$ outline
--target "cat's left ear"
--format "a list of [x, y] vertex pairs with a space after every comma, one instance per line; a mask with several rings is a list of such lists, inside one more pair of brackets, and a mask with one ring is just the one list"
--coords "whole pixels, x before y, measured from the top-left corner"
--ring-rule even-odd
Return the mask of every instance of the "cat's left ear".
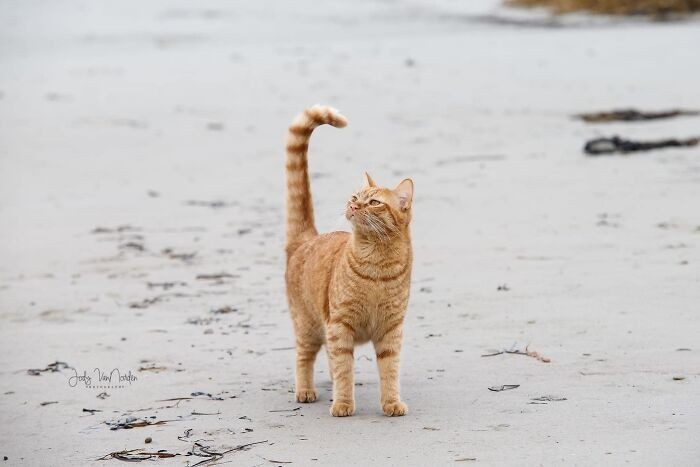
[[401, 209], [405, 211], [406, 210], [410, 209], [412, 202], [414, 188], [412, 180], [407, 178], [398, 184], [394, 191], [398, 196], [400, 204]]
[[364, 172], [364, 181], [365, 187], [376, 187], [376, 184], [367, 172]]

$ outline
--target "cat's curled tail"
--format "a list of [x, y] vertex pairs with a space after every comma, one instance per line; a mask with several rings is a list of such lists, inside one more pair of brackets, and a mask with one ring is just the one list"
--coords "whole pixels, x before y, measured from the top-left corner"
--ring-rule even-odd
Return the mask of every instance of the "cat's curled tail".
[[342, 128], [347, 125], [347, 120], [336, 110], [327, 106], [316, 105], [306, 109], [295, 118], [289, 128], [286, 144], [287, 217], [287, 232], [286, 249], [287, 260], [300, 245], [317, 234], [314, 222], [312, 201], [308, 171], [307, 155], [310, 136], [315, 128], [324, 124], [329, 124], [335, 127]]

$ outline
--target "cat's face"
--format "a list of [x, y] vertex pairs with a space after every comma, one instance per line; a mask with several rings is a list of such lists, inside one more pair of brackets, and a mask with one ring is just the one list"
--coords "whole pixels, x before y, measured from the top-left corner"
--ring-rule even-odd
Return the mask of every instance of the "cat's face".
[[413, 183], [411, 179], [404, 179], [395, 189], [377, 187], [369, 175], [365, 173], [365, 186], [351, 196], [346, 205], [346, 218], [351, 222], [353, 229], [363, 234], [376, 237], [381, 240], [387, 240], [396, 234], [401, 232], [407, 228], [411, 219], [411, 208], [413, 193]]

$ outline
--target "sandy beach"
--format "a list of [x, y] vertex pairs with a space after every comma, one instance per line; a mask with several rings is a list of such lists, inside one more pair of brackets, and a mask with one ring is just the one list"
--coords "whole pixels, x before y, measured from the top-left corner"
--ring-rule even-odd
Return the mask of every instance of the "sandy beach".
[[[699, 19], [674, 22], [593, 19], [582, 14], [554, 19], [541, 12], [510, 11], [496, 1], [170, 2], [0, 1], [0, 7], [0, 407], [4, 465], [122, 465], [111, 453], [139, 449], [162, 454], [158, 465], [325, 466], [378, 465], [597, 465], [698, 466], [700, 422], [700, 148], [675, 148], [628, 155], [589, 157], [581, 149], [588, 138], [617, 135], [637, 139], [700, 137], [700, 116], [633, 123], [588, 124], [571, 117], [576, 113], [634, 107], [643, 109], [700, 108]], [[349, 229], [342, 210], [366, 169], [378, 183], [392, 186], [407, 176], [415, 181], [413, 236], [415, 261], [402, 358], [402, 395], [411, 413], [398, 419], [382, 416], [375, 357], [371, 345], [356, 349], [356, 416], [340, 419], [329, 416], [331, 388], [324, 351], [315, 365], [320, 401], [301, 405], [293, 399], [294, 340], [284, 292], [284, 134], [293, 116], [316, 102], [338, 107], [349, 120], [347, 129], [319, 128], [312, 138], [309, 160], [317, 224], [320, 231]], [[510, 353], [483, 355], [527, 348], [551, 361]], [[500, 392], [489, 387], [520, 385]]]

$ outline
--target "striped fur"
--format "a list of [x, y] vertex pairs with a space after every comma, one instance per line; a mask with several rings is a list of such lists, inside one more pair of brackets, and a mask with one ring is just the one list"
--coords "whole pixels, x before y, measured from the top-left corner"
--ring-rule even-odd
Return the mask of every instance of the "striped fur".
[[287, 218], [287, 236], [286, 251], [288, 259], [298, 245], [318, 234], [315, 227], [308, 169], [307, 156], [310, 137], [314, 129], [320, 125], [327, 124], [340, 128], [346, 127], [347, 123], [346, 119], [331, 107], [317, 105], [306, 109], [294, 119], [289, 129], [286, 142]]
[[355, 345], [370, 341], [374, 344], [380, 379], [380, 402], [384, 413], [391, 416], [404, 415], [408, 409], [399, 396], [399, 358], [402, 340], [402, 327], [409, 297], [412, 256], [410, 230], [413, 183], [408, 178], [393, 189], [378, 187], [369, 175], [365, 174], [364, 187], [349, 198], [345, 213], [352, 226], [352, 233], [336, 232], [318, 235], [314, 226], [306, 159], [309, 137], [314, 128], [323, 122], [342, 127], [346, 120], [330, 108], [317, 106], [307, 110], [293, 121], [287, 143], [288, 224], [286, 285], [288, 301], [296, 336], [296, 397], [299, 402], [313, 402], [317, 397], [313, 381], [313, 365], [320, 347], [326, 346], [333, 382], [333, 401], [330, 413], [335, 416], [348, 416], [354, 412], [353, 362]]

